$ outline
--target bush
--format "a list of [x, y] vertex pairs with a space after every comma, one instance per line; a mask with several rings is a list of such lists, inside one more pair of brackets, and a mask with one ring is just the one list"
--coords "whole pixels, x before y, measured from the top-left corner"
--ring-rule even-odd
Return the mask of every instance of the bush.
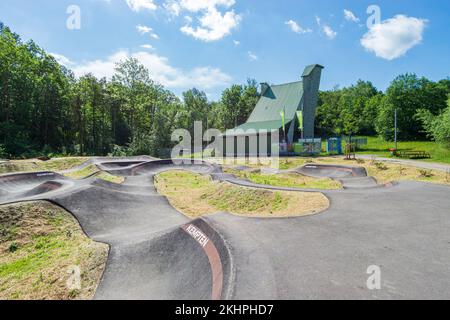
[[0, 159], [5, 158], [3, 159], [9, 158], [5, 148], [1, 143], [0, 146]]
[[428, 135], [436, 141], [446, 146], [446, 147], [450, 147], [450, 98], [448, 101], [448, 106], [440, 115], [434, 116], [430, 111], [426, 110], [420, 109], [416, 117], [421, 120]]
[[17, 243], [15, 242], [14, 242], [10, 244], [9, 248], [9, 252], [12, 253], [16, 252], [19, 248]]
[[420, 173], [420, 177], [429, 178], [433, 177], [434, 175], [431, 170], [422, 169], [418, 169], [419, 173]]
[[388, 169], [388, 168], [384, 163], [380, 162], [374, 162], [373, 165], [379, 170], [383, 171]]
[[118, 145], [114, 145], [113, 148], [112, 152], [107, 155], [110, 157], [126, 157], [127, 155], [127, 149], [124, 147]]
[[147, 134], [136, 134], [133, 139], [128, 148], [128, 155], [133, 156], [146, 155], [150, 155], [152, 154], [154, 150], [152, 150], [153, 140], [151, 135]]

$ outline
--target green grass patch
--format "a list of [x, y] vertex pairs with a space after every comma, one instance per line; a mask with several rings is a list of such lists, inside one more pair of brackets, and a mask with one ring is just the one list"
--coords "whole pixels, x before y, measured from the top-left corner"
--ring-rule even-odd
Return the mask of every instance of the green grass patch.
[[95, 174], [97, 178], [114, 183], [122, 183], [125, 179], [122, 177], [115, 176], [107, 172], [100, 171], [96, 166], [92, 164], [82, 169], [76, 171], [70, 172], [64, 175], [73, 179], [82, 179], [86, 178]]
[[54, 159], [47, 161], [41, 161], [36, 159], [24, 160], [13, 160], [1, 163], [0, 164], [0, 174], [12, 173], [17, 172], [26, 172], [49, 171], [60, 171], [67, 170], [82, 164], [89, 159], [85, 157], [71, 157], [69, 158], [62, 158]]
[[65, 174], [65, 176], [69, 177], [73, 179], [82, 179], [92, 175], [100, 171], [99, 170], [94, 164], [92, 164], [90, 165], [85, 167], [79, 170], [78, 170], [71, 172]]
[[[241, 178], [247, 179], [252, 182], [259, 184], [281, 187], [301, 188], [308, 189], [339, 189], [343, 186], [338, 182], [328, 178], [314, 178], [295, 173], [287, 173], [272, 175], [274, 174], [269, 174], [249, 172], [238, 170], [229, 169], [225, 169], [224, 171], [235, 175]], [[295, 164], [296, 167], [302, 164], [296, 163]]]
[[[0, 206], [0, 221], [6, 231], [0, 238], [0, 300], [9, 299], [53, 300], [68, 299], [89, 299], [93, 297], [105, 266], [108, 252], [108, 245], [97, 243], [87, 238], [74, 218], [62, 209], [46, 202], [26, 203]], [[68, 271], [70, 266], [78, 266], [81, 271], [81, 287], [75, 296], [66, 283], [69, 277]]]
[[286, 192], [281, 192], [270, 190], [248, 188], [237, 186], [227, 183], [212, 181], [210, 177], [191, 173], [184, 171], [168, 171], [158, 175], [155, 180], [155, 185], [160, 193], [167, 196], [172, 205], [179, 210], [190, 217], [195, 218], [205, 214], [209, 214], [224, 211], [240, 215], [259, 216], [296, 216], [314, 213], [321, 211], [328, 207], [328, 199], [320, 193]]
[[202, 199], [206, 200], [209, 204], [215, 207], [220, 211], [243, 213], [249, 213], [261, 211], [267, 211], [270, 213], [286, 209], [288, 204], [288, 198], [284, 197], [278, 192], [264, 191], [264, 190], [245, 188], [240, 188], [227, 185], [229, 186], [223, 186], [206, 193], [202, 197]]
[[100, 179], [113, 183], [119, 184], [123, 183], [125, 179], [124, 177], [116, 176], [106, 172], [101, 172], [97, 175], [95, 176], [99, 179]]
[[[426, 151], [431, 155], [432, 159], [422, 159], [419, 161], [435, 162], [446, 163], [450, 163], [450, 149], [447, 148], [435, 142], [429, 141], [399, 141], [398, 144], [398, 151]], [[376, 155], [382, 157], [391, 158], [392, 156], [388, 150], [395, 147], [394, 142], [387, 142], [382, 139], [378, 137], [368, 137], [368, 145], [361, 148], [356, 154], [371, 154]]]
[[54, 159], [48, 161], [42, 162], [40, 162], [38, 166], [39, 166], [40, 170], [47, 171], [61, 171], [70, 169], [80, 165], [87, 161], [90, 158], [84, 157], [70, 157], [66, 158], [62, 158]]

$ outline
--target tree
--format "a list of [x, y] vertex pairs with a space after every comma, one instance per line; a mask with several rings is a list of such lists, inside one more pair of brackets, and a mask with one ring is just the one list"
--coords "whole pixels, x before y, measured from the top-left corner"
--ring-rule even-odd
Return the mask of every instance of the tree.
[[430, 110], [419, 110], [417, 118], [421, 120], [426, 131], [431, 138], [447, 147], [450, 147], [450, 94], [447, 101], [447, 108], [443, 110], [443, 112], [436, 116], [432, 114]]
[[317, 116], [316, 127], [321, 135], [331, 135], [335, 134], [339, 135], [344, 134], [348, 135], [361, 134], [373, 134], [375, 131], [374, 123], [372, 118], [377, 111], [376, 106], [370, 102], [373, 97], [379, 94], [377, 90], [371, 82], [359, 80], [356, 84], [346, 88], [340, 89], [336, 88], [332, 91], [322, 92], [319, 95], [319, 106], [317, 112]]
[[230, 129], [242, 124], [245, 123], [254, 109], [259, 98], [257, 83], [254, 79], [248, 79], [246, 85], [232, 85], [231, 87], [224, 90], [220, 101], [222, 108], [218, 109], [218, 114], [220, 126], [221, 129]]
[[206, 94], [202, 91], [194, 88], [183, 93], [184, 106], [183, 110], [184, 114], [184, 121], [183, 128], [184, 128], [190, 131], [192, 138], [194, 135], [194, 123], [197, 121], [202, 122], [202, 129], [205, 130], [207, 129], [208, 117], [210, 114], [210, 106]]
[[[170, 138], [174, 129], [183, 128], [190, 130], [193, 135], [194, 121], [202, 121], [204, 130], [211, 128], [223, 130], [230, 129], [247, 121], [259, 98], [257, 82], [249, 79], [244, 85], [235, 84], [224, 90], [219, 101], [209, 101], [205, 93], [195, 88], [184, 92], [182, 101], [171, 92], [152, 80], [150, 73], [137, 59], [129, 58], [117, 64], [112, 80], [99, 79], [89, 73], [77, 80], [72, 72], [60, 64], [33, 41], [23, 43], [20, 37], [0, 22], [0, 157], [31, 157], [55, 153], [89, 155], [124, 154], [146, 154], [161, 157], [174, 145]], [[360, 80], [353, 86], [319, 93], [319, 103], [316, 122], [317, 132], [323, 136], [349, 134], [379, 135], [389, 140], [394, 137], [394, 110], [399, 110], [399, 136], [403, 139], [416, 139], [428, 137], [443, 143], [448, 143], [450, 114], [447, 102], [450, 86], [450, 78], [435, 82], [409, 73], [396, 78], [383, 95], [370, 82]]]
[[332, 89], [334, 90], [328, 91], [319, 92], [319, 97], [318, 106], [316, 114], [316, 130], [320, 136], [330, 136], [335, 134], [339, 135], [343, 133], [343, 124], [342, 120], [340, 116], [341, 112], [341, 107], [340, 103], [341, 91], [337, 88]]
[[397, 77], [388, 88], [386, 93], [387, 99], [379, 113], [377, 119], [378, 132], [385, 140], [393, 140], [394, 113], [397, 108], [398, 113], [398, 131], [400, 139], [409, 140], [415, 140], [425, 138], [424, 129], [422, 123], [416, 116], [418, 110], [427, 110], [436, 115], [445, 108], [448, 89], [446, 85], [432, 82], [425, 78], [420, 78], [413, 74], [405, 74]]

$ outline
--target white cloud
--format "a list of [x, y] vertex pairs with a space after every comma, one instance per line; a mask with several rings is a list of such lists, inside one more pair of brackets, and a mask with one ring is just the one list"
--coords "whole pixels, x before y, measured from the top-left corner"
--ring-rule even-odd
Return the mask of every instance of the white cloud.
[[224, 14], [220, 13], [217, 9], [213, 8], [208, 10], [204, 15], [198, 18], [199, 26], [193, 27], [192, 25], [188, 24], [184, 26], [180, 29], [182, 32], [195, 38], [206, 42], [215, 41], [219, 40], [226, 36], [230, 34], [232, 29], [236, 28], [240, 21], [241, 17], [232, 11], [225, 12]]
[[337, 36], [337, 32], [333, 30], [330, 26], [326, 25], [324, 25], [322, 30], [323, 30], [324, 33], [328, 39], [333, 39]]
[[142, 9], [151, 10], [156, 10], [157, 8], [156, 4], [152, 1], [154, 0], [126, 0], [126, 2], [130, 9], [136, 12], [138, 12], [142, 10]]
[[143, 35], [145, 34], [149, 34], [149, 36], [155, 39], [159, 39], [159, 36], [155, 33], [154, 33], [153, 29], [147, 26], [139, 25], [135, 27], [139, 33]]
[[63, 55], [58, 54], [54, 53], [48, 53], [52, 56], [53, 56], [58, 63], [66, 67], [69, 67], [74, 65], [74, 62], [73, 62], [69, 59]]
[[233, 43], [237, 46], [241, 45], [240, 44], [240, 41], [236, 40], [233, 40]]
[[175, 16], [179, 16], [181, 12], [182, 9], [180, 5], [177, 1], [168, 1], [163, 4], [164, 9], [172, 15]]
[[349, 21], [357, 23], [361, 20], [357, 17], [355, 15], [352, 11], [345, 9], [344, 10], [344, 16], [347, 21]]
[[427, 20], [402, 15], [398, 15], [392, 18], [375, 25], [365, 34], [361, 40], [361, 44], [367, 51], [375, 53], [376, 56], [387, 60], [393, 60], [406, 54], [411, 49], [422, 42], [423, 37], [423, 33], [427, 23]]
[[251, 61], [257, 61], [259, 59], [258, 56], [250, 51], [248, 52], [248, 56], [250, 60]]
[[139, 25], [135, 27], [137, 28], [135, 29], [137, 29], [139, 33], [144, 34], [151, 32], [152, 32], [153, 29], [149, 27], [140, 25]]
[[303, 34], [312, 32], [312, 30], [308, 28], [309, 29], [305, 29], [300, 26], [297, 22], [293, 20], [290, 20], [285, 22], [285, 24], [289, 26], [292, 31], [299, 34]]
[[189, 88], [194, 86], [200, 89], [208, 89], [229, 84], [232, 80], [230, 76], [220, 70], [220, 69], [207, 66], [197, 67], [191, 70], [185, 70], [171, 66], [167, 58], [147, 51], [142, 51], [131, 53], [126, 50], [121, 50], [106, 58], [84, 62], [72, 68], [76, 76], [79, 77], [85, 74], [90, 73], [100, 78], [104, 77], [111, 79], [114, 73], [115, 64], [130, 57], [138, 59], [149, 71], [153, 80], [169, 88]]
[[155, 49], [154, 48], [152, 45], [148, 44], [144, 44], [144, 45], [139, 46], [144, 49], [151, 50]]
[[[240, 15], [235, 13], [234, 10], [228, 10], [235, 4], [235, 0], [167, 0], [163, 6], [172, 16], [179, 16], [183, 10], [192, 13], [196, 17], [197, 24], [193, 23], [194, 19], [189, 16], [189, 19], [186, 19], [186, 24], [180, 28], [180, 31], [185, 34], [206, 42], [215, 41], [219, 40], [230, 34], [233, 29], [237, 28], [242, 18]], [[220, 11], [218, 7], [223, 7], [227, 9], [224, 12]]]
[[315, 16], [317, 25], [321, 28], [321, 30], [325, 35], [328, 39], [332, 40], [333, 39], [337, 36], [337, 32], [333, 30], [330, 26], [326, 24], [322, 24], [321, 19], [319, 16]]
[[222, 6], [228, 8], [229, 8], [235, 4], [235, 0], [178, 0], [180, 7], [192, 12], [197, 12], [202, 10], [206, 10], [215, 8], [218, 6]]
[[321, 18], [319, 16], [315, 16], [316, 22], [320, 27], [321, 25]]

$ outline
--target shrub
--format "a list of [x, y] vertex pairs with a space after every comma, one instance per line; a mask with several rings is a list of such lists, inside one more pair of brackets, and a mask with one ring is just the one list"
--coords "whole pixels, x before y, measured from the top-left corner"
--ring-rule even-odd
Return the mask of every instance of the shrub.
[[422, 169], [418, 169], [419, 173], [420, 173], [420, 177], [429, 178], [433, 177], [434, 175], [431, 170]]
[[139, 133], [134, 136], [132, 141], [129, 146], [127, 153], [131, 156], [148, 155], [155, 156], [159, 156], [159, 148], [155, 134], [145, 133]]
[[13, 253], [17, 251], [19, 248], [18, 244], [15, 242], [14, 242], [10, 244], [9, 248], [9, 252]]
[[0, 159], [3, 158], [8, 158], [8, 153], [7, 155], [6, 149], [1, 143], [0, 145]]
[[432, 114], [429, 110], [419, 110], [415, 117], [421, 120], [428, 135], [436, 141], [446, 146], [446, 147], [450, 147], [450, 97], [448, 103], [448, 107], [440, 114], [436, 116]]
[[127, 156], [127, 149], [124, 147], [118, 145], [114, 145], [113, 148], [112, 152], [108, 154], [108, 156], [113, 157], [123, 157]]
[[68, 295], [69, 298], [71, 299], [75, 299], [80, 293], [80, 291], [76, 289], [74, 289], [70, 291]]
[[388, 168], [384, 163], [380, 162], [374, 162], [373, 164], [378, 170], [382, 170], [383, 171], [388, 169]]

